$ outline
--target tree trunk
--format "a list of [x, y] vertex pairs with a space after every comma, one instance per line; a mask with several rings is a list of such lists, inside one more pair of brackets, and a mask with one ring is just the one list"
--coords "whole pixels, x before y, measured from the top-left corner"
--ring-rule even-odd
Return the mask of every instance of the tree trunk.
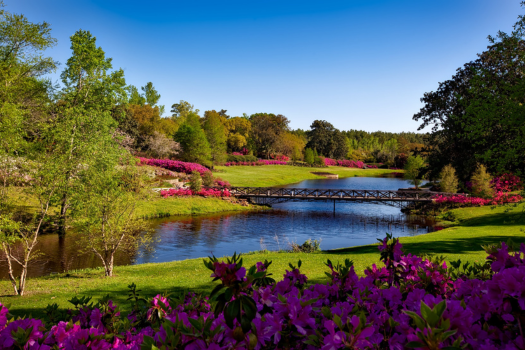
[[25, 291], [25, 286], [27, 274], [27, 262], [22, 268], [22, 272], [20, 276], [19, 287], [18, 289], [20, 297], [21, 296], [23, 296]]
[[5, 253], [8, 265], [8, 273], [15, 295], [18, 295], [19, 293], [16, 283], [16, 279], [15, 279], [12, 267], [12, 263], [11, 259], [10, 250], [8, 246], [4, 243], [2, 245], [4, 252]]
[[111, 254], [108, 260], [104, 262], [105, 270], [105, 276], [108, 277], [112, 277], [113, 273], [114, 258], [114, 254]]
[[58, 232], [59, 236], [65, 236], [66, 232], [66, 218], [68, 206], [67, 207], [67, 203], [68, 197], [65, 193], [61, 201], [61, 207], [58, 226]]

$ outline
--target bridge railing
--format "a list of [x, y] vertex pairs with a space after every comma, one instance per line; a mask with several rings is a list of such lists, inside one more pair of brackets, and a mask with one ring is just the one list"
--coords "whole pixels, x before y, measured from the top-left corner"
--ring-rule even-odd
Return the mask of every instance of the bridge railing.
[[303, 198], [338, 199], [374, 200], [393, 201], [397, 200], [414, 201], [430, 201], [436, 195], [453, 195], [448, 193], [425, 191], [399, 190], [398, 191], [380, 190], [363, 190], [341, 189], [313, 189], [301, 188], [249, 187], [232, 187], [230, 191], [233, 196], [240, 197], [257, 197], [280, 198]]

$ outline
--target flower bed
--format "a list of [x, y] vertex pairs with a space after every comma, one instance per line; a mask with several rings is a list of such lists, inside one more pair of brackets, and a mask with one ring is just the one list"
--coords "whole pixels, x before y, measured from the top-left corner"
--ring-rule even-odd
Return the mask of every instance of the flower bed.
[[195, 192], [189, 189], [175, 189], [161, 190], [160, 193], [164, 198], [173, 197], [191, 196], [198, 195], [196, 196], [213, 197], [229, 197], [231, 196], [230, 192], [226, 188], [222, 190], [210, 188], [204, 188], [199, 191]]
[[452, 203], [470, 206], [500, 205], [507, 203], [515, 203], [519, 202], [523, 199], [521, 195], [515, 195], [498, 191], [494, 197], [490, 199], [486, 199], [477, 197], [471, 197], [459, 194], [453, 196], [437, 195], [432, 198], [435, 203]]
[[187, 174], [191, 174], [194, 171], [198, 171], [202, 176], [205, 172], [209, 172], [209, 169], [199, 164], [172, 160], [166, 159], [151, 159], [139, 157], [140, 164], [144, 165], [148, 165], [155, 166], [170, 170]]
[[363, 168], [365, 164], [361, 161], [345, 160], [336, 160], [329, 158], [324, 158], [324, 161], [325, 165], [330, 166], [337, 166], [355, 168]]
[[523, 189], [523, 184], [520, 178], [512, 174], [507, 173], [500, 176], [495, 177], [491, 180], [491, 184], [493, 188], [497, 191], [507, 192], [516, 191]]
[[225, 166], [253, 166], [274, 165], [287, 165], [287, 161], [269, 160], [260, 160], [256, 162], [228, 162], [223, 165]]
[[52, 320], [45, 324], [39, 319], [10, 319], [6, 307], [0, 304], [0, 349], [213, 349], [366, 349], [524, 349], [522, 320], [525, 313], [525, 244], [517, 253], [511, 253], [504, 242], [499, 249], [491, 246], [486, 264], [462, 265], [460, 261], [450, 263], [450, 268], [440, 258], [424, 259], [410, 254], [404, 255], [397, 239], [387, 236], [379, 246], [384, 267], [374, 265], [365, 271], [365, 277], [356, 276], [351, 260], [337, 265], [327, 260], [329, 283], [308, 285], [308, 278], [300, 272], [301, 262], [287, 270], [282, 281], [276, 283], [267, 271], [272, 262], [260, 262], [246, 270], [239, 255], [222, 262], [213, 257], [204, 263], [212, 272], [211, 277], [218, 283], [208, 298], [192, 293], [172, 300], [159, 294], [149, 302], [138, 296], [135, 284], [130, 285], [129, 298], [133, 307], [132, 312], [123, 320], [114, 304], [106, 297], [94, 305], [87, 297], [71, 299], [74, 309], [62, 314], [52, 307], [47, 310]]

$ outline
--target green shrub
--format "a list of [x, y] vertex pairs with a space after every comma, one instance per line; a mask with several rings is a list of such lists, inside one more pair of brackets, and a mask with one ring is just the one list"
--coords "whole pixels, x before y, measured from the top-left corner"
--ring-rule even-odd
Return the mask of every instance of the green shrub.
[[213, 187], [214, 185], [214, 179], [212, 174], [209, 170], [202, 175], [202, 183], [204, 187]]
[[191, 174], [189, 183], [190, 185], [190, 189], [195, 192], [199, 192], [201, 190], [202, 186], [202, 179], [200, 173], [196, 171], [193, 171]]
[[487, 171], [486, 167], [482, 164], [478, 164], [478, 165], [471, 179], [472, 185], [472, 192], [474, 196], [484, 198], [490, 198], [494, 196], [494, 191], [490, 183], [492, 179], [491, 175]]
[[321, 241], [308, 239], [302, 245], [298, 245], [298, 244], [294, 242], [290, 243], [291, 249], [292, 252], [296, 252], [311, 253], [316, 251], [320, 251], [320, 245]]
[[230, 162], [255, 162], [258, 160], [257, 157], [256, 157], [252, 155], [233, 155], [229, 154], [228, 156], [227, 154], [227, 161]]
[[312, 149], [308, 148], [305, 151], [304, 160], [306, 163], [311, 165], [314, 164], [314, 154]]
[[442, 192], [453, 193], [457, 193], [459, 182], [455, 170], [451, 164], [445, 166], [442, 170], [440, 174], [440, 189]]

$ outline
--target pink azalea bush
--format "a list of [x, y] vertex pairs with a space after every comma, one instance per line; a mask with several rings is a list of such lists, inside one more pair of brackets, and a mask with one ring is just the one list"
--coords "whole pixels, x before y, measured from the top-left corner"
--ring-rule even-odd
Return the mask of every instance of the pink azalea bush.
[[324, 158], [324, 162], [326, 166], [337, 166], [355, 168], [363, 168], [365, 164], [361, 161], [345, 160], [336, 160], [329, 158]]
[[231, 195], [227, 188], [222, 189], [208, 188], [204, 188], [197, 192], [195, 192], [190, 189], [177, 189], [174, 188], [166, 190], [161, 190], [160, 193], [164, 198], [173, 197], [195, 196], [194, 195], [206, 197], [230, 197]]
[[226, 166], [253, 166], [272, 165], [286, 165], [287, 163], [286, 161], [274, 160], [259, 160], [256, 162], [228, 162], [223, 165]]
[[285, 162], [290, 161], [290, 158], [288, 156], [284, 155], [278, 155], [272, 154], [271, 153], [270, 158], [274, 160], [285, 161]]
[[248, 269], [244, 267], [242, 258], [236, 255], [221, 262], [214, 257], [204, 262], [216, 284], [209, 297], [190, 293], [174, 300], [160, 294], [148, 302], [138, 295], [134, 283], [130, 287], [130, 298], [133, 308], [124, 323], [114, 304], [106, 298], [96, 304], [90, 303], [90, 298], [72, 298], [75, 308], [60, 316], [52, 315], [54, 320], [45, 324], [40, 320], [30, 318], [13, 320], [8, 316], [6, 307], [0, 303], [0, 348], [5, 349], [229, 349], [385, 349], [398, 350], [410, 348], [421, 349], [523, 349], [525, 345], [523, 320], [525, 313], [525, 244], [513, 253], [505, 243], [487, 248], [488, 257], [485, 264], [462, 265], [460, 261], [450, 262], [450, 267], [440, 258], [425, 259], [411, 254], [404, 254], [399, 240], [389, 235], [379, 245], [381, 266], [373, 265], [365, 270], [365, 277], [359, 277], [348, 259], [343, 264], [327, 261], [329, 282], [309, 284], [306, 276], [300, 272], [301, 262], [287, 270], [281, 281], [276, 282], [268, 272], [271, 262], [260, 262]]
[[494, 177], [491, 181], [491, 185], [496, 191], [500, 192], [506, 192], [517, 191], [523, 189], [523, 184], [521, 180], [518, 176], [512, 174], [506, 173], [502, 175]]
[[516, 195], [499, 191], [495, 195], [493, 198], [487, 199], [476, 197], [467, 196], [462, 194], [459, 194], [451, 196], [441, 195], [437, 195], [432, 198], [433, 202], [438, 203], [450, 203], [459, 204], [465, 206], [476, 206], [495, 205], [499, 205], [509, 203], [518, 203], [523, 199], [521, 195]]
[[209, 169], [199, 164], [172, 160], [166, 159], [151, 159], [139, 157], [139, 164], [144, 165], [148, 165], [160, 167], [166, 169], [177, 172], [183, 173], [190, 174], [194, 171], [199, 172], [202, 176], [205, 172], [209, 172]]

